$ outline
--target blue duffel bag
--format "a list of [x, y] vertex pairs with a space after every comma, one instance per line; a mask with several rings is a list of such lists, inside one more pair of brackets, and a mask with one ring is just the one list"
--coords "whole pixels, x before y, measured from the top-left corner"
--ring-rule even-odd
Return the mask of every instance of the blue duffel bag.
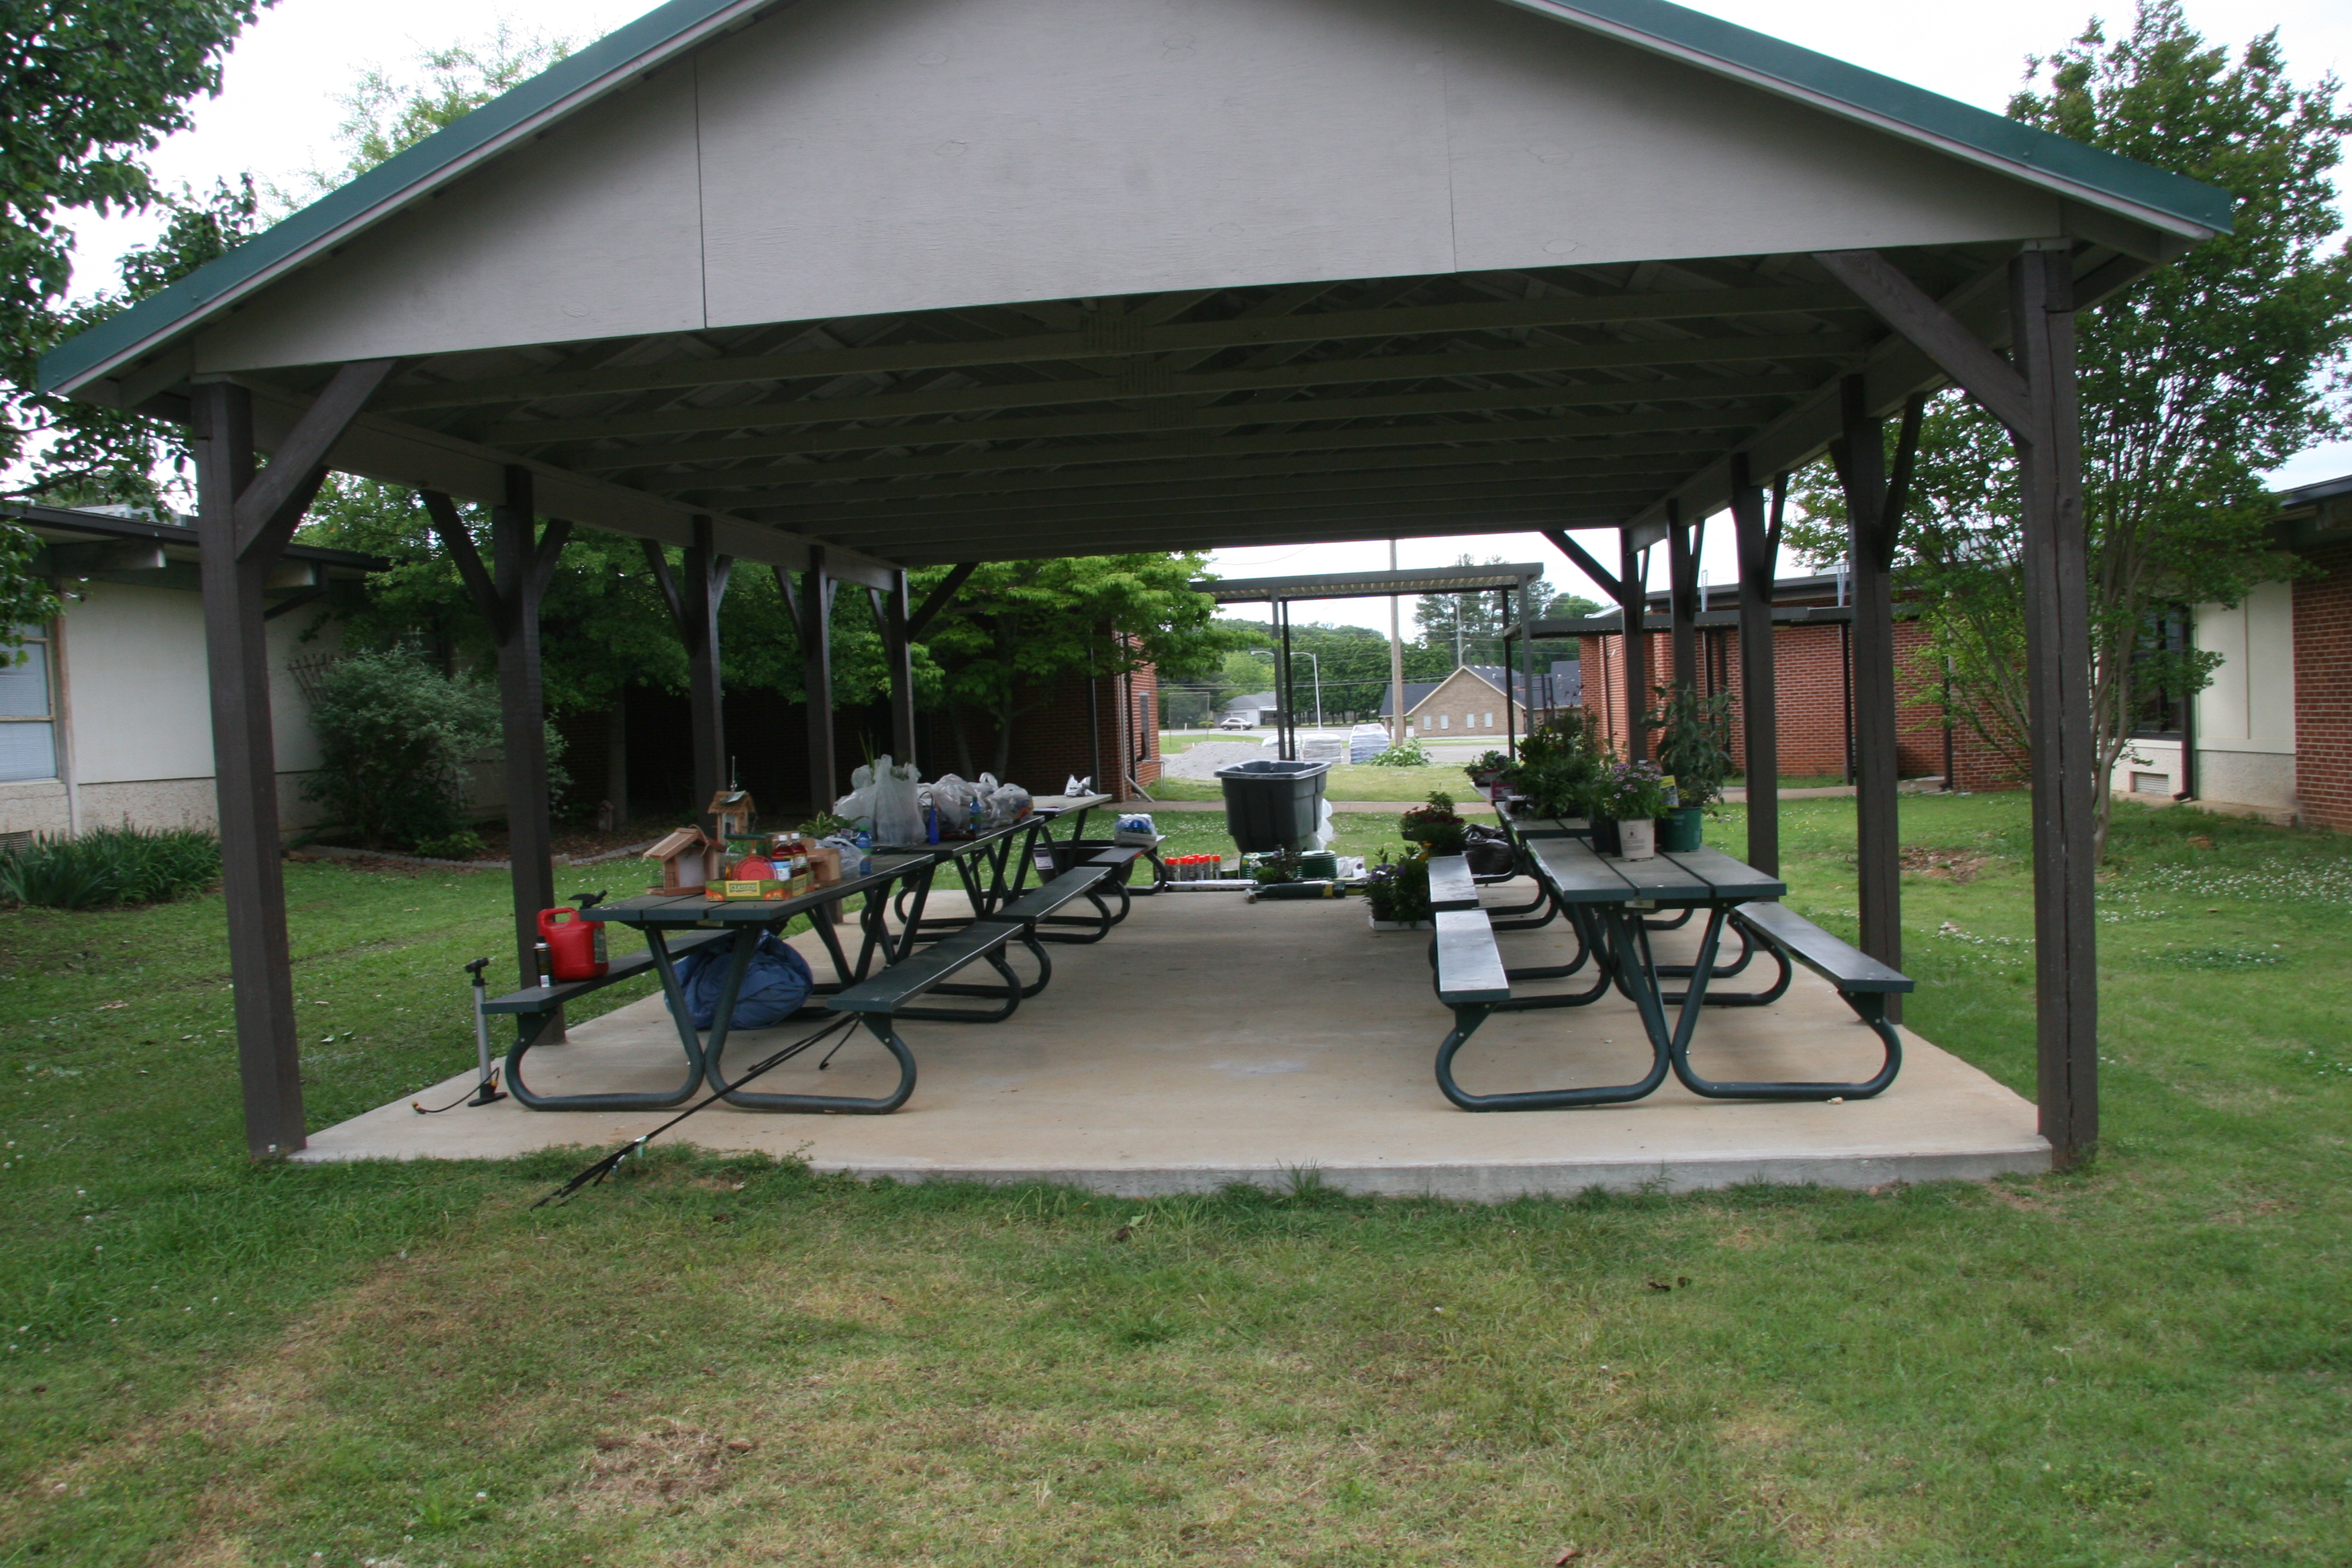
[[[730, 1026], [734, 1029], [761, 1029], [782, 1024], [807, 1001], [814, 984], [814, 973], [803, 956], [772, 932], [763, 931], [740, 984]], [[732, 954], [732, 943], [711, 943], [685, 955], [677, 965], [681, 988], [695, 1028], [712, 1029]]]

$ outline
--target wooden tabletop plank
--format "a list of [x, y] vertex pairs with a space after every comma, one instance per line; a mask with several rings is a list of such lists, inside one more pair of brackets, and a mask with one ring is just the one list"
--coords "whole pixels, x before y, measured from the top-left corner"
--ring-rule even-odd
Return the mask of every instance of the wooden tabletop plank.
[[1636, 898], [1674, 906], [1710, 902], [1715, 895], [1709, 881], [1662, 856], [1639, 860], [1607, 856], [1605, 862], [1636, 889]]
[[1717, 901], [1745, 901], [1758, 900], [1777, 900], [1785, 896], [1787, 884], [1718, 850], [1704, 847], [1696, 850], [1669, 852], [1666, 857], [1707, 882], [1713, 889]]
[[1552, 890], [1564, 901], [1573, 903], [1615, 903], [1641, 896], [1616, 868], [1618, 863], [1602, 859], [1582, 840], [1564, 837], [1538, 839], [1528, 846]]

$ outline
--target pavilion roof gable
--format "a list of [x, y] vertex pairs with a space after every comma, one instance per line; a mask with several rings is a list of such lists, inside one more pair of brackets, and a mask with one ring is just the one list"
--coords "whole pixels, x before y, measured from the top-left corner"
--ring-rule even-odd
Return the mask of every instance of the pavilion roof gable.
[[[794, 195], [762, 197], [809, 137], [846, 146], [901, 115], [886, 102], [862, 125], [838, 123], [881, 54], [901, 91], [955, 59], [911, 51], [940, 26], [982, 36], [972, 1], [672, 0], [46, 357], [44, 384], [73, 391], [142, 361], [131, 381], [159, 388], [191, 373], [604, 338], [1085, 294], [1097, 286], [1065, 234], [1002, 266], [1038, 214], [1007, 210], [1003, 232], [939, 247], [1003, 199], [961, 141], [940, 141], [936, 177], [912, 161], [914, 228], [864, 212], [872, 191], [821, 167], [808, 188], [841, 187], [837, 210], [796, 214]], [[1348, 73], [1306, 51], [1319, 27], [1354, 51], [1344, 92], [1370, 124], [1420, 116], [1351, 174], [1340, 161], [1364, 142], [1343, 124], [1326, 148], [1299, 148], [1289, 139], [1317, 110], [1256, 124], [1222, 76], [1214, 91], [1100, 58], [1094, 101], [1014, 152], [1019, 158], [1183, 93], [1237, 121], [1219, 134], [1259, 154], [1244, 167], [1213, 166], [1225, 142], [1202, 141], [1186, 193], [1223, 193], [1241, 205], [1187, 238], [1134, 221], [1112, 179], [1075, 197], [1062, 182], [1038, 198], [1118, 242], [1105, 267], [1140, 288], [1168, 289], [1647, 258], [1672, 238], [1709, 197], [1606, 166], [1610, 160], [1765, 156], [1777, 140], [1790, 169], [1818, 162], [1829, 184], [1882, 180], [1917, 221], [1828, 244], [1937, 244], [1941, 219], [1889, 143], [1790, 130], [1745, 138], [1698, 124], [1697, 95], [1671, 94], [1679, 121], [1561, 118], [1561, 103], [1600, 99], [1544, 75], [1580, 55], [1475, 10], [1430, 7], [1424, 0], [1352, 0], [1328, 6], [1202, 8], [1202, 49], [1234, 45], [1220, 69], [1251, 67], [1250, 40], [1289, 26], [1289, 77], [1259, 75], [1263, 100]], [[1503, 5], [1831, 114], [1959, 163], [1940, 167], [1965, 241], [2101, 221], [2178, 243], [2229, 226], [2227, 195], [1657, 0], [1504, 0]], [[1541, 192], [1570, 211], [1579, 179], [1658, 189], [1627, 235], [1549, 238]], [[997, 77], [977, 65], [935, 107], [942, 123], [977, 102], [1018, 102], [1022, 72], [1056, 69], [1016, 52]], [[1100, 52], [1121, 0], [1081, 0], [1087, 26], [1040, 31]], [[1181, 66], [1194, 42], [1190, 33], [1159, 39], [1159, 67]], [[593, 259], [620, 290], [547, 272]], [[1479, 147], [1456, 153], [1444, 120], [1471, 121]], [[1627, 56], [1590, 67], [1595, 84], [1626, 77]], [[1385, 100], [1382, 88], [1435, 71], [1437, 83]], [[1000, 0], [982, 20], [1001, 25], [1035, 8]], [[775, 108], [786, 76], [810, 101]], [[713, 233], [709, 215], [732, 209], [743, 221]], [[228, 313], [272, 289], [271, 310]]]

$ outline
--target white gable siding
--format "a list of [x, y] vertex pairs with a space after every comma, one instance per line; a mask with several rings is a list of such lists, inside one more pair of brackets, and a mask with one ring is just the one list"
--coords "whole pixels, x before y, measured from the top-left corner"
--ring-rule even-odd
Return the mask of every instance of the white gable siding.
[[196, 369], [226, 370], [1030, 300], [1801, 248], [1971, 242], [2058, 233], [2057, 199], [2023, 184], [1495, 0], [805, 0], [583, 111], [264, 293], [199, 342]]
[[568, 119], [550, 135], [491, 163], [350, 244], [341, 256], [299, 272], [197, 340], [195, 369], [226, 370], [696, 330], [704, 324], [693, 71], [682, 66]]

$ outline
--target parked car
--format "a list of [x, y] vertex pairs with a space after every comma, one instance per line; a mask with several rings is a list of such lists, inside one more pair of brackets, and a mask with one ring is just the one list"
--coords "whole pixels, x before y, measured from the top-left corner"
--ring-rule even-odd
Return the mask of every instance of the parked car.
[[1243, 712], [1229, 712], [1222, 718], [1217, 727], [1221, 731], [1246, 731], [1255, 728], [1254, 717]]

